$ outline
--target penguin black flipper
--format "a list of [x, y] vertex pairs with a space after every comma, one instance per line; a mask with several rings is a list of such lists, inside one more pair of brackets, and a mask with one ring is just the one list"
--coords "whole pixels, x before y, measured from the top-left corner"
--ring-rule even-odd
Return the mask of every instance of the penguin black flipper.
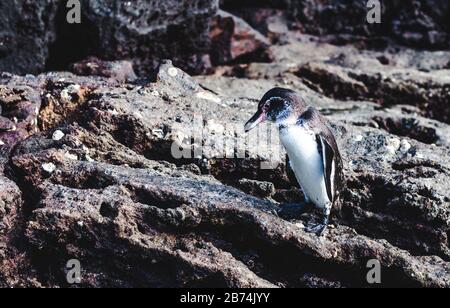
[[318, 149], [323, 161], [324, 177], [328, 197], [331, 203], [335, 202], [334, 201], [334, 179], [335, 165], [334, 161], [335, 155], [333, 148], [328, 142], [326, 137], [321, 134], [317, 134], [316, 138]]
[[292, 168], [289, 157], [286, 153], [286, 171], [289, 181], [290, 179], [291, 184], [297, 187], [301, 187], [300, 186], [297, 179], [293, 169]]

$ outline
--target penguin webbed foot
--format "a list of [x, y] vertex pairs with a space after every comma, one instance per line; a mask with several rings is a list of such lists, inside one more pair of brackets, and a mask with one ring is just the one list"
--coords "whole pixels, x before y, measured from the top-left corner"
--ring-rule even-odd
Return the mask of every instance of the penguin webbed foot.
[[319, 224], [314, 226], [308, 227], [304, 230], [309, 233], [313, 233], [320, 237], [322, 237], [324, 234], [327, 228], [328, 224]]
[[310, 227], [306, 227], [305, 230], [305, 231], [309, 233], [313, 233], [320, 237], [322, 237], [327, 229], [329, 221], [329, 215], [326, 215], [321, 223], [314, 225]]

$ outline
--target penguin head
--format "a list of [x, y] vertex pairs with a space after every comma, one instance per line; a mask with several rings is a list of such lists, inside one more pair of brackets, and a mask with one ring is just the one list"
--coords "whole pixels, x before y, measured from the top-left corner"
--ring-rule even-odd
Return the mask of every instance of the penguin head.
[[291, 90], [282, 88], [274, 88], [265, 94], [258, 105], [258, 109], [254, 116], [245, 124], [245, 131], [247, 132], [254, 128], [259, 124], [267, 120], [279, 124], [294, 122], [295, 123], [298, 117], [307, 107], [297, 93]]

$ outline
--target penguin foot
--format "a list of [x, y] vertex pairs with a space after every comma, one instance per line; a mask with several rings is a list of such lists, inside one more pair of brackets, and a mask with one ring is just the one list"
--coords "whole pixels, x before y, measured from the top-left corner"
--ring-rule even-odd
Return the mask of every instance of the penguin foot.
[[322, 237], [324, 234], [327, 228], [327, 224], [320, 224], [315, 226], [309, 227], [308, 227], [304, 230], [309, 233], [313, 233], [320, 237]]

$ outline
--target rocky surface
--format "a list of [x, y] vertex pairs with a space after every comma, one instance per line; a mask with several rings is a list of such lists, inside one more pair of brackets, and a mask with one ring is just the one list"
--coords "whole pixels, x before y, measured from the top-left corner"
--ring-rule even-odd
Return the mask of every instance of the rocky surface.
[[[436, 50], [449, 48], [450, 28], [448, 24], [448, 18], [450, 14], [450, 4], [444, 0], [414, 0], [407, 3], [400, 1], [392, 1], [326, 0], [286, 0], [276, 1], [266, 0], [260, 1], [248, 0], [244, 1], [222, 0], [222, 7], [244, 18], [257, 28], [262, 29], [267, 28], [267, 20], [273, 22], [274, 11], [286, 16], [291, 20], [291, 27], [312, 34], [321, 36], [323, 40], [341, 44], [358, 42], [358, 45], [373, 48], [383, 48], [392, 41], [412, 47]], [[375, 7], [377, 3], [381, 3], [381, 23], [367, 24], [367, 16], [370, 9]]]
[[[262, 19], [256, 14], [245, 22], [225, 13], [217, 18], [215, 44], [223, 44], [213, 74], [192, 77], [169, 61], [161, 61], [158, 70], [147, 79], [139, 79], [134, 72], [143, 68], [126, 61], [107, 62], [94, 57], [75, 63], [71, 71], [20, 77], [6, 73], [0, 74], [0, 286], [67, 287], [66, 262], [77, 258], [82, 264], [82, 287], [370, 287], [366, 280], [367, 260], [378, 259], [382, 266], [382, 287], [450, 287], [450, 173], [449, 72], [450, 52], [413, 50], [393, 44], [382, 50], [362, 50], [352, 45], [338, 46], [326, 43], [320, 38], [286, 30], [288, 25], [283, 6], [274, 6], [273, 1], [265, 1], [261, 11], [272, 18]], [[274, 145], [278, 140], [275, 128], [267, 125], [248, 135], [243, 134], [243, 124], [253, 113], [261, 95], [274, 86], [288, 87], [298, 91], [330, 120], [344, 158], [345, 184], [340, 203], [333, 209], [331, 226], [322, 239], [303, 230], [317, 218], [313, 210], [302, 212], [303, 194], [287, 179], [283, 149]], [[271, 62], [253, 62], [253, 57], [261, 61], [260, 53], [270, 55]], [[236, 51], [240, 39], [250, 43]]]
[[256, 62], [270, 62], [272, 56], [268, 52], [268, 48], [270, 44], [268, 39], [259, 32], [254, 29], [243, 20], [235, 16], [224, 11], [220, 11], [210, 26], [211, 50], [211, 60], [213, 65], [235, 64], [249, 61], [249, 59]]
[[56, 70], [67, 69], [69, 65], [90, 56], [97, 56], [107, 60], [132, 59], [141, 74], [147, 74], [157, 67], [159, 59], [172, 58], [176, 64], [191, 71], [200, 72], [208, 68], [209, 63], [205, 56], [209, 51], [208, 27], [210, 20], [216, 13], [218, 6], [217, 1], [188, 0], [160, 1], [155, 0], [135, 1], [102, 1], [81, 0], [81, 24], [69, 24], [66, 19], [69, 11], [66, 7], [67, 1], [54, 1], [46, 0], [32, 1], [21, 0], [17, 1], [3, 1], [0, 5], [0, 70], [21, 74], [41, 72], [46, 69]]

